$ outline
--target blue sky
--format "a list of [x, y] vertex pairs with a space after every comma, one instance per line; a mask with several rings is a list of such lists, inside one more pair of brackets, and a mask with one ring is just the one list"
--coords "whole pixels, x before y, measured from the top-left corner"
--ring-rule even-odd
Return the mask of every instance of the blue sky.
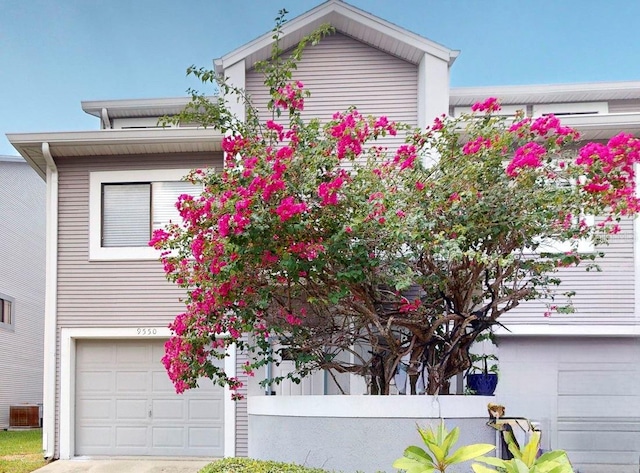
[[[8, 132], [68, 131], [98, 128], [98, 120], [81, 111], [80, 100], [89, 100], [183, 96], [187, 88], [198, 84], [185, 77], [185, 69], [192, 64], [211, 68], [212, 60], [270, 30], [279, 9], [286, 8], [292, 18], [320, 4], [321, 0], [0, 0], [0, 154], [17, 154], [3, 135]], [[452, 86], [561, 83], [640, 80], [640, 29], [637, 22], [640, 17], [640, 1], [630, 0], [348, 0], [351, 4], [446, 46], [462, 51], [452, 69]]]

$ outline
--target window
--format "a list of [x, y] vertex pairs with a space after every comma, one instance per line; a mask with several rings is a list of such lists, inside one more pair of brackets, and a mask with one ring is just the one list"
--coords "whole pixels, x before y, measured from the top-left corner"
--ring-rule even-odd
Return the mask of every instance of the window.
[[190, 171], [182, 169], [176, 170], [93, 172], [90, 177], [90, 260], [142, 259], [158, 259], [158, 252], [147, 245], [153, 230], [166, 226], [170, 222], [179, 222], [180, 218], [175, 203], [181, 194], [199, 194], [201, 187], [179, 180]]
[[12, 329], [14, 324], [14, 299], [6, 295], [0, 294], [0, 328]]

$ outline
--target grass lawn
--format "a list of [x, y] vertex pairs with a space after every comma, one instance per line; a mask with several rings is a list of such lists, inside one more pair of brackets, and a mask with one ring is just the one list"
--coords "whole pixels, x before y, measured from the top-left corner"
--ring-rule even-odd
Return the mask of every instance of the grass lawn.
[[0, 431], [0, 473], [26, 473], [31, 472], [45, 465], [43, 458], [42, 447], [42, 429], [35, 430], [15, 431]]

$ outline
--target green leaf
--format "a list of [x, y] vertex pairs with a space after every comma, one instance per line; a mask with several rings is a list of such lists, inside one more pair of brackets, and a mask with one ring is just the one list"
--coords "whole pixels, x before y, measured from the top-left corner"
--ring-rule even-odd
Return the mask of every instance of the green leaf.
[[522, 461], [530, 468], [535, 462], [538, 451], [539, 444], [540, 438], [540, 432], [533, 432], [530, 440], [525, 447], [522, 452]]
[[475, 464], [472, 464], [472, 468], [475, 473], [494, 473], [497, 471], [493, 469], [477, 463], [473, 463]]
[[476, 458], [476, 460], [490, 465], [502, 468], [503, 468], [507, 467], [505, 466], [508, 462], [502, 459], [494, 457], [489, 457], [479, 456], [481, 457]]
[[495, 449], [495, 446], [490, 444], [471, 444], [473, 445], [464, 446], [459, 448], [449, 457], [444, 461], [448, 464], [454, 464], [459, 463], [470, 460], [485, 454]]
[[405, 449], [404, 454], [405, 457], [424, 463], [427, 463], [433, 465], [435, 464], [431, 456], [421, 448], [416, 446], [410, 446]]
[[456, 444], [459, 438], [460, 430], [458, 427], [454, 427], [449, 433], [446, 437], [443, 444], [446, 453], [449, 454], [448, 453], [452, 446]]
[[415, 461], [413, 459], [402, 457], [395, 460], [392, 465], [395, 468], [404, 470], [408, 473], [430, 473], [436, 470], [434, 467], [435, 466]]
[[430, 441], [427, 445], [428, 449], [432, 452], [435, 459], [435, 463], [441, 463], [445, 461], [446, 455], [446, 454], [443, 448], [439, 445], [435, 443], [431, 442]]

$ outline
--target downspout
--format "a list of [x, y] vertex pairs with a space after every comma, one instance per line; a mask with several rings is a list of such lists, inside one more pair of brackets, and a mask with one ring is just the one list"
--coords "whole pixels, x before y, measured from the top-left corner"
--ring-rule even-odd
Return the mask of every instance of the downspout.
[[101, 111], [101, 121], [102, 129], [110, 129], [112, 128], [110, 119], [108, 115], [108, 111], [106, 108], [102, 108]]
[[44, 387], [43, 406], [43, 443], [44, 457], [49, 459], [55, 456], [55, 421], [56, 365], [57, 315], [57, 262], [58, 226], [58, 171], [52, 156], [48, 142], [42, 142], [42, 153], [47, 166], [46, 173], [46, 263], [45, 267], [46, 277], [44, 326], [44, 374], [43, 383]]

